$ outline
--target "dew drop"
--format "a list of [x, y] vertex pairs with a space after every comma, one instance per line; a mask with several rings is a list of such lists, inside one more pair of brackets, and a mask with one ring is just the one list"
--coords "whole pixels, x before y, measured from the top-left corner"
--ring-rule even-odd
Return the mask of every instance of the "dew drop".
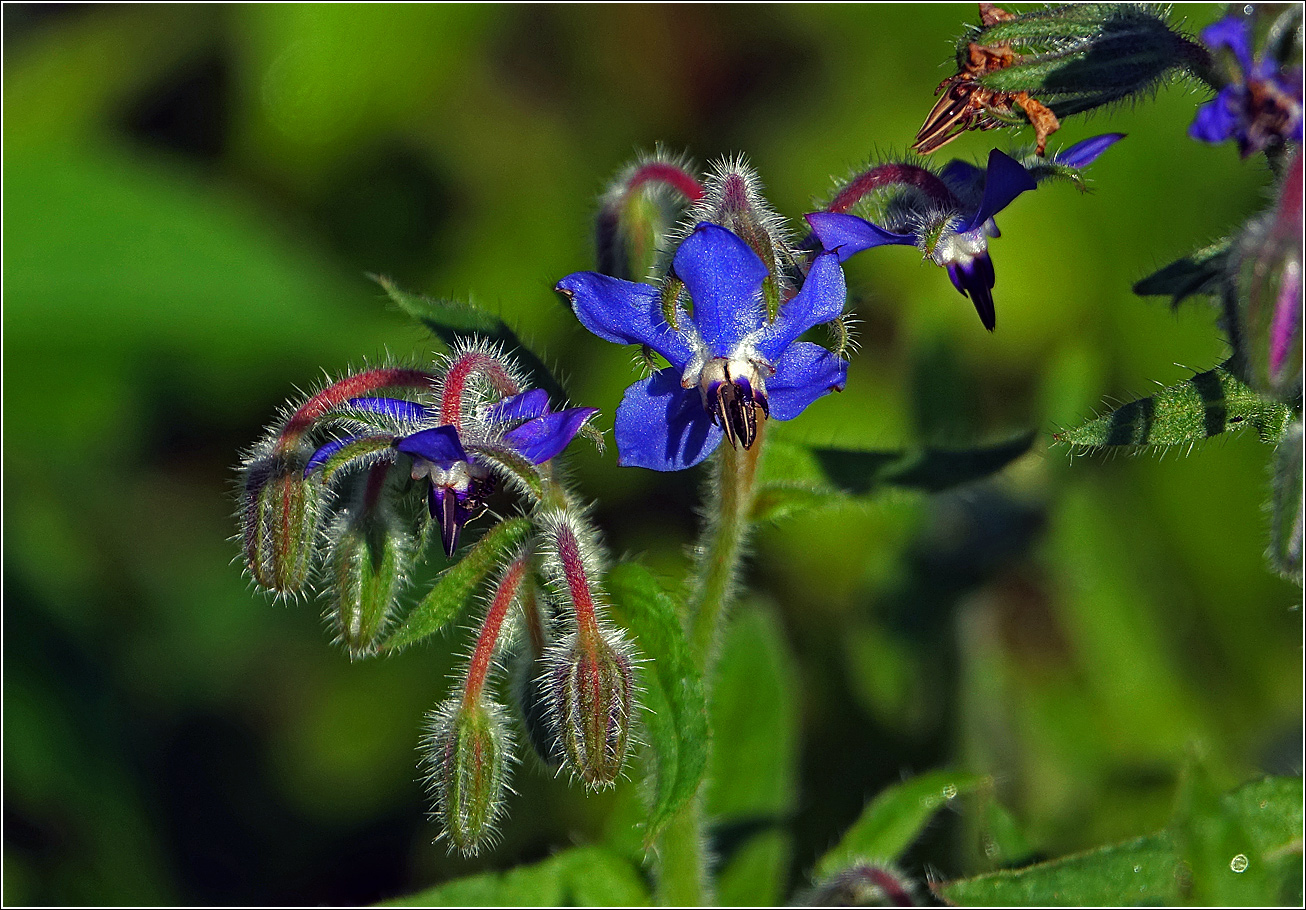
[[1243, 854], [1238, 854], [1232, 858], [1230, 865], [1231, 870], [1235, 873], [1242, 873], [1249, 867], [1249, 859]]
[[1142, 869], [1141, 865], [1135, 865], [1133, 868], [1134, 873], [1139, 873], [1143, 870]]
[[944, 786], [942, 793], [945, 800], [950, 800], [956, 797], [958, 792], [957, 787], [952, 784]]

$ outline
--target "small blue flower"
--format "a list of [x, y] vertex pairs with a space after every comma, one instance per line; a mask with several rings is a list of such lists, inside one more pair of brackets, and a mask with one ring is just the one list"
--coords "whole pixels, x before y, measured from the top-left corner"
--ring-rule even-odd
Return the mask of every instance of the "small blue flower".
[[[598, 409], [594, 408], [573, 408], [552, 412], [545, 391], [533, 388], [462, 417], [459, 427], [438, 424], [438, 410], [404, 399], [377, 397], [353, 398], [347, 404], [352, 412], [375, 415], [403, 435], [395, 435], [388, 449], [411, 456], [413, 480], [429, 479], [428, 508], [440, 527], [442, 543], [447, 556], [455, 553], [463, 525], [482, 511], [485, 499], [496, 489], [491, 467], [494, 454], [523, 459], [537, 466], [560, 454]], [[304, 470], [305, 476], [322, 467], [337, 453], [375, 434], [358, 434], [331, 441], [314, 452]]]
[[615, 432], [620, 464], [670, 472], [694, 466], [714, 452], [724, 435], [732, 445], [752, 446], [760, 419], [792, 420], [817, 398], [845, 386], [848, 362], [817, 344], [796, 340], [807, 328], [839, 318], [847, 297], [839, 258], [831, 252], [817, 256], [799, 292], [781, 305], [774, 321], [769, 321], [762, 287], [769, 270], [753, 249], [731, 231], [704, 221], [679, 245], [671, 267], [694, 303], [690, 314], [677, 301], [669, 324], [658, 288], [591, 272], [574, 273], [557, 284], [585, 328], [609, 342], [647, 345], [671, 365], [628, 387], [616, 414]]
[[[960, 160], [950, 161], [937, 175], [914, 165], [889, 165], [867, 171], [864, 184], [872, 189], [911, 187], [919, 192], [917, 202], [888, 207], [882, 226], [853, 215], [829, 211], [812, 213], [805, 216], [824, 249], [837, 252], [841, 262], [866, 249], [886, 245], [918, 246], [925, 258], [946, 269], [955, 288], [972, 301], [985, 328], [993, 332], [997, 320], [992, 293], [996, 275], [988, 251], [988, 239], [1001, 236], [993, 218], [1021, 194], [1036, 188], [1038, 180], [1019, 162], [995, 149], [991, 150], [985, 170]], [[1051, 159], [1061, 169], [1086, 167], [1123, 134], [1107, 134], [1076, 143]], [[1051, 177], [1059, 168], [1044, 168]]]
[[1283, 70], [1267, 55], [1258, 61], [1252, 57], [1251, 19], [1229, 15], [1202, 31], [1202, 40], [1213, 50], [1225, 48], [1232, 52], [1237, 64], [1232, 81], [1221, 89], [1215, 98], [1201, 107], [1188, 131], [1191, 138], [1210, 143], [1220, 143], [1232, 138], [1237, 141], [1241, 155], [1245, 157], [1262, 150], [1275, 141], [1303, 142], [1302, 107], [1303, 97], [1301, 69]]

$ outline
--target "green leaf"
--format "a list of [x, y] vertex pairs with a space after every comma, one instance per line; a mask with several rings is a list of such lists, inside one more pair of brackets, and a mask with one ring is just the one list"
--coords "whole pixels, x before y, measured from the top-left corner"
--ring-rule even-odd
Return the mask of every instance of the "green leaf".
[[707, 813], [714, 818], [714, 846], [722, 861], [717, 882], [717, 901], [723, 905], [766, 906], [778, 904], [786, 892], [792, 837], [787, 828], [797, 800], [798, 746], [798, 696], [795, 664], [780, 625], [772, 613], [755, 609], [737, 611], [726, 628], [715, 670], [710, 709], [713, 744], [707, 772], [713, 783], [706, 798]]
[[489, 530], [458, 562], [450, 567], [439, 577], [431, 590], [386, 640], [381, 649], [391, 652], [407, 647], [438, 632], [455, 619], [482, 580], [525, 538], [532, 525], [528, 518], [516, 518], [503, 521]]
[[812, 448], [775, 439], [769, 442], [762, 469], [763, 475], [754, 498], [753, 520], [773, 520], [811, 509], [846, 505], [889, 489], [938, 492], [995, 474], [1030, 450], [1037, 434], [1031, 432], [991, 445], [960, 449], [927, 446], [912, 450], [859, 451], [830, 448]]
[[1172, 296], [1172, 307], [1177, 308], [1184, 299], [1193, 296], [1218, 293], [1220, 282], [1226, 270], [1232, 240], [1226, 238], [1174, 262], [1135, 283], [1132, 291], [1139, 296]]
[[647, 662], [643, 666], [640, 681], [644, 688], [644, 729], [652, 760], [652, 807], [645, 832], [645, 845], [650, 847], [661, 830], [696, 793], [706, 770], [709, 739], [707, 709], [702, 678], [691, 657], [675, 602], [644, 567], [631, 562], [616, 566], [606, 579], [616, 623], [633, 633]]
[[1013, 871], [1002, 871], [934, 886], [935, 893], [950, 904], [965, 906], [1071, 906], [1163, 904], [1173, 903], [1179, 898], [1178, 863], [1169, 834], [1158, 834]]
[[489, 872], [457, 879], [417, 893], [382, 902], [378, 906], [643, 906], [649, 904], [649, 892], [637, 869], [629, 862], [600, 847], [586, 846], [569, 849], [536, 864], [516, 867], [505, 872]]
[[991, 786], [991, 780], [982, 776], [949, 771], [937, 771], [924, 774], [883, 791], [868, 805], [837, 846], [825, 854], [818, 862], [815, 876], [819, 881], [860, 860], [886, 862], [895, 860], [915, 841], [938, 810], [957, 796]]
[[1074, 429], [1055, 434], [1053, 441], [1088, 448], [1111, 446], [1163, 446], [1189, 443], [1247, 426], [1254, 426], [1263, 441], [1278, 441], [1291, 416], [1291, 411], [1285, 406], [1264, 398], [1241, 382], [1223, 367], [1217, 367], [1151, 396], [1128, 403], [1103, 417], [1092, 420]]
[[1174, 825], [1170, 830], [1021, 869], [1002, 871], [934, 886], [935, 894], [952, 904], [978, 906], [1003, 905], [1046, 906], [1169, 904], [1184, 901], [1239, 905], [1275, 903], [1301, 905], [1301, 861], [1303, 826], [1301, 778], [1268, 778], [1244, 786], [1222, 796], [1215, 795], [1201, 772], [1190, 769]]
[[502, 319], [470, 303], [443, 299], [433, 299], [403, 290], [385, 275], [370, 275], [404, 312], [425, 324], [427, 328], [450, 348], [474, 338], [486, 339], [498, 345], [524, 368], [533, 386], [544, 389], [555, 402], [565, 402], [567, 396], [561, 385], [541, 359], [522, 343], [516, 334]]

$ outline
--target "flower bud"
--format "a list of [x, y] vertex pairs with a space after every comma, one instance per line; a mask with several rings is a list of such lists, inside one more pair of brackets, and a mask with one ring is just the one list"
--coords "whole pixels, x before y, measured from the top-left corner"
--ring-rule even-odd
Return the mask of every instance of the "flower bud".
[[670, 156], [659, 148], [653, 155], [641, 157], [618, 174], [603, 195], [595, 226], [598, 269], [601, 273], [626, 280], [639, 281], [651, 276], [664, 250], [665, 239], [686, 204], [697, 201], [703, 194], [703, 188], [689, 172], [689, 162]]
[[1288, 426], [1275, 452], [1273, 467], [1273, 485], [1270, 560], [1274, 568], [1284, 577], [1302, 584], [1304, 523], [1306, 525], [1306, 502], [1303, 498], [1303, 425], [1300, 420]]
[[363, 504], [341, 512], [335, 523], [329, 557], [332, 585], [328, 610], [340, 642], [344, 644], [352, 660], [370, 656], [386, 630], [410, 560], [415, 550], [410, 534], [385, 503], [377, 502], [370, 508]]
[[554, 723], [560, 736], [567, 763], [590, 787], [604, 787], [613, 785], [623, 766], [628, 746], [634, 693], [633, 669], [628, 644], [616, 633], [600, 628], [595, 635], [573, 634], [552, 650], [547, 659], [547, 679]]
[[305, 461], [296, 451], [274, 451], [253, 459], [245, 466], [240, 502], [245, 563], [257, 583], [278, 593], [291, 594], [301, 591], [306, 585], [317, 543], [318, 527], [322, 510], [322, 484], [319, 476], [303, 477]]
[[797, 902], [799, 906], [912, 907], [919, 903], [912, 893], [910, 880], [891, 867], [883, 867], [861, 862], [828, 877]]
[[704, 183], [704, 196], [688, 212], [685, 223], [692, 227], [706, 221], [725, 228], [744, 241], [765, 264], [769, 274], [763, 282], [763, 294], [770, 318], [774, 319], [786, 290], [793, 291], [788, 280], [794, 269], [792, 246], [783, 218], [774, 211], [763, 194], [760, 179], [754, 169], [742, 158], [719, 161]]
[[1301, 395], [1303, 282], [1301, 246], [1302, 220], [1302, 159], [1299, 151], [1291, 162], [1275, 209], [1250, 222], [1232, 249], [1230, 278], [1224, 289], [1226, 324], [1235, 352], [1232, 369], [1248, 386], [1285, 402]]
[[502, 812], [512, 745], [510, 734], [503, 720], [501, 707], [482, 698], [469, 701], [460, 695], [447, 701], [428, 715], [427, 732], [423, 739], [424, 763], [427, 770], [426, 782], [435, 802], [434, 812], [452, 848], [467, 856], [473, 856], [492, 839], [495, 824]]

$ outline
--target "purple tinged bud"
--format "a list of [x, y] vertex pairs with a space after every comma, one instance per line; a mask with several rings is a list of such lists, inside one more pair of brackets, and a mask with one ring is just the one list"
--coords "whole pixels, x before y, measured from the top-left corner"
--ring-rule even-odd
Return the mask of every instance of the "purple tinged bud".
[[896, 869], [860, 862], [826, 878], [797, 902], [801, 906], [912, 907], [920, 904], [913, 894], [911, 881]]
[[303, 477], [304, 461], [297, 453], [274, 451], [252, 461], [245, 467], [240, 502], [244, 554], [247, 567], [258, 584], [280, 594], [296, 594], [306, 586], [317, 544], [318, 527], [322, 510], [322, 485], [319, 476]]
[[434, 815], [443, 828], [442, 837], [448, 837], [451, 851], [456, 850], [466, 857], [474, 856], [492, 841], [495, 825], [502, 813], [511, 752], [511, 736], [504, 722], [500, 707], [481, 698], [469, 702], [460, 694], [447, 701], [428, 715], [427, 730], [422, 743], [427, 786], [434, 800]]
[[573, 634], [553, 649], [547, 657], [547, 681], [554, 719], [567, 765], [591, 787], [600, 788], [613, 785], [622, 769], [628, 748], [634, 697], [633, 667], [629, 647], [618, 634], [600, 627], [595, 635]]
[[1055, 163], [1065, 166], [1077, 168], [1082, 168], [1091, 164], [1114, 143], [1125, 137], [1124, 133], [1108, 133], [1086, 139], [1060, 151], [1053, 158]]

